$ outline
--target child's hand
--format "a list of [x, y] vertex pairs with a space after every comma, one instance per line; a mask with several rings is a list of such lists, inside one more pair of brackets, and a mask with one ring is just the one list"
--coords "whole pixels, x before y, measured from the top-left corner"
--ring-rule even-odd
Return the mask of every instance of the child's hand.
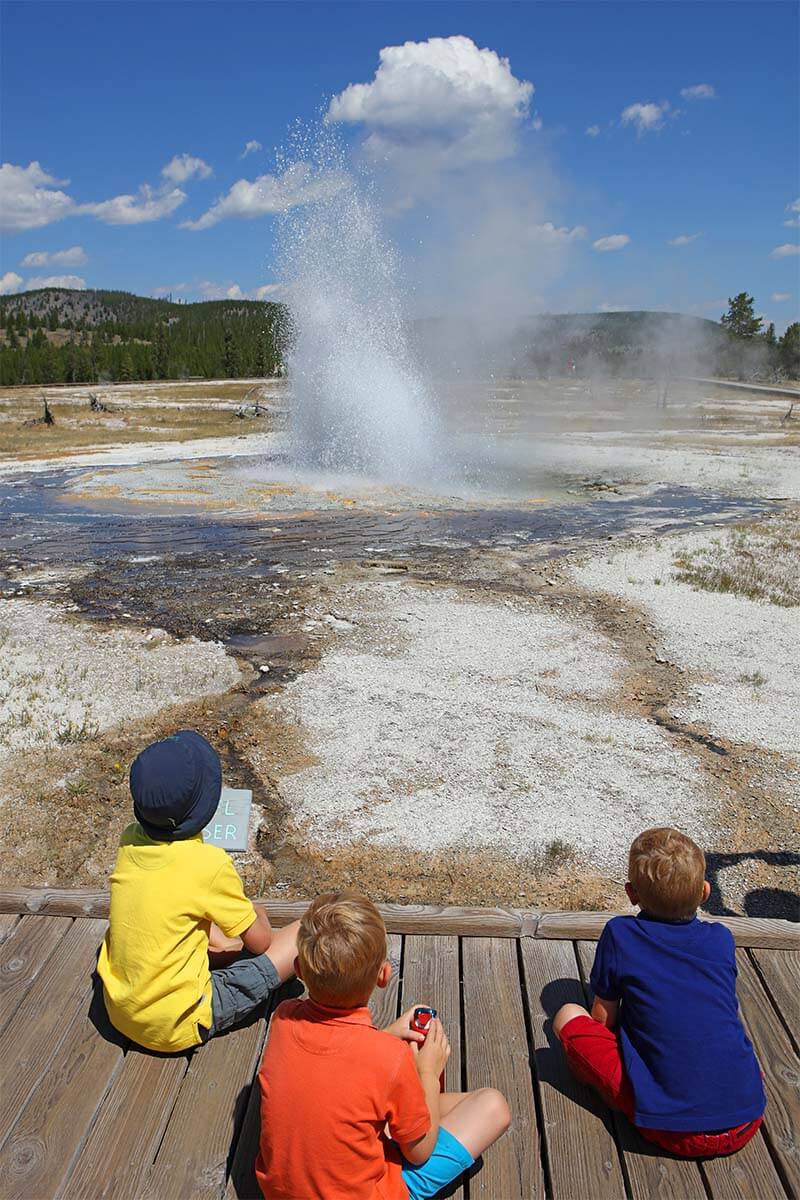
[[417, 1069], [421, 1078], [428, 1076], [438, 1081], [452, 1050], [441, 1023], [438, 1019], [433, 1019], [430, 1024], [424, 1045], [417, 1048], [415, 1052]]
[[231, 938], [226, 936], [218, 926], [212, 922], [210, 927], [208, 951], [211, 953], [233, 952], [237, 953], [241, 951], [243, 947], [242, 939], [238, 937]]
[[401, 1039], [414, 1044], [422, 1044], [425, 1040], [425, 1035], [411, 1028], [411, 1023], [416, 1006], [415, 1004], [405, 1012], [394, 1022], [385, 1029], [386, 1032]]

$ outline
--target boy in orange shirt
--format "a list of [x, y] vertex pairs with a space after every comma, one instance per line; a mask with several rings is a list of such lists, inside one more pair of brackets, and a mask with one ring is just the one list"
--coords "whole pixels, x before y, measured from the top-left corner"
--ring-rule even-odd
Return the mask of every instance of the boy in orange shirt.
[[295, 970], [307, 986], [309, 998], [284, 1002], [276, 1009], [259, 1073], [261, 1093], [261, 1131], [256, 1173], [263, 1195], [270, 1200], [418, 1200], [432, 1196], [466, 1170], [508, 1127], [511, 1117], [504, 1096], [490, 1087], [467, 1093], [440, 1093], [438, 1080], [451, 1050], [439, 1020], [433, 1020], [426, 1040], [410, 1028], [413, 1007], [386, 1030], [375, 1030], [366, 1004], [375, 986], [386, 988], [392, 972], [386, 957], [386, 930], [380, 914], [370, 901], [354, 893], [330, 893], [316, 898], [301, 921]]

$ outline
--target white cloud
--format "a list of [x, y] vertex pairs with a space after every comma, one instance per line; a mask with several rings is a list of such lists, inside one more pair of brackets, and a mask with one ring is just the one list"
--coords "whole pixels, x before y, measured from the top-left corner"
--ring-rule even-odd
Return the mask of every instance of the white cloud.
[[171, 183], [176, 184], [184, 183], [193, 178], [205, 179], [213, 174], [212, 168], [201, 159], [187, 154], [173, 156], [169, 163], [162, 170], [161, 175]]
[[794, 228], [800, 227], [800, 217], [787, 219], [783, 222], [784, 226]]
[[680, 247], [688, 245], [699, 238], [703, 236], [702, 232], [698, 232], [693, 234], [682, 234], [677, 236], [669, 241], [668, 244], [675, 247]]
[[601, 253], [619, 250], [623, 248], [630, 243], [630, 237], [624, 234], [608, 235], [593, 242], [593, 249]]
[[234, 281], [218, 282], [207, 280], [196, 280], [192, 282], [182, 282], [153, 289], [151, 295], [161, 297], [173, 294], [187, 294], [195, 296], [202, 300], [238, 299], [260, 300], [277, 298], [277, 294], [283, 292], [283, 284], [265, 284], [247, 291]]
[[250, 154], [262, 150], [263, 148], [262, 144], [254, 139], [246, 142], [243, 152], [240, 157], [245, 158]]
[[86, 288], [86, 280], [76, 275], [68, 274], [66, 275], [40, 276], [32, 277], [27, 280], [26, 289], [31, 290], [45, 288], [61, 288], [82, 290]]
[[771, 295], [771, 300], [774, 302], [783, 302], [791, 299], [791, 293], [787, 292], [773, 292]]
[[601, 132], [601, 128], [598, 124], [593, 124], [586, 128], [585, 133], [589, 137], [595, 138], [599, 136]]
[[284, 212], [295, 206], [304, 204], [331, 194], [342, 186], [343, 178], [335, 173], [314, 173], [306, 163], [292, 164], [281, 176], [265, 174], [252, 181], [241, 179], [205, 213], [198, 220], [182, 222], [181, 228], [196, 230], [206, 229], [227, 218], [253, 218]]
[[122, 194], [105, 201], [81, 205], [76, 211], [93, 215], [106, 224], [117, 225], [132, 225], [155, 221], [170, 215], [186, 200], [186, 193], [178, 187], [170, 189], [165, 188], [155, 189], [144, 183], [136, 194]]
[[621, 118], [623, 124], [633, 124], [639, 134], [656, 131], [663, 126], [665, 116], [670, 107], [668, 102], [664, 101], [660, 105], [652, 102], [642, 103], [635, 103], [628, 106], [622, 111]]
[[265, 300], [269, 299], [277, 301], [283, 298], [285, 294], [285, 288], [284, 284], [274, 283], [260, 286], [254, 290], [252, 294], [253, 298], [259, 300]]
[[7, 295], [19, 291], [23, 282], [22, 277], [12, 271], [8, 271], [0, 279], [0, 295]]
[[685, 87], [680, 90], [680, 94], [683, 99], [690, 101], [712, 99], [716, 99], [716, 93], [713, 85], [705, 83]]
[[50, 266], [83, 266], [88, 260], [87, 255], [81, 246], [74, 246], [66, 250], [53, 252], [43, 251], [30, 253], [22, 259], [20, 265], [27, 268]]
[[6, 232], [42, 227], [63, 218], [74, 210], [74, 202], [70, 196], [58, 189], [70, 181], [55, 179], [42, 169], [38, 161], [33, 161], [26, 167], [5, 163], [0, 166], [0, 229]]
[[327, 116], [331, 122], [363, 123], [369, 131], [365, 149], [375, 158], [412, 163], [426, 158], [435, 160], [437, 168], [458, 168], [474, 162], [495, 162], [514, 153], [516, 127], [527, 115], [534, 88], [532, 83], [514, 78], [508, 60], [488, 48], [480, 49], [465, 35], [385, 47], [379, 53], [380, 61], [373, 82], [351, 84], [331, 101]]
[[551, 222], [533, 226], [533, 232], [536, 239], [551, 244], [557, 245], [583, 239], [588, 232], [585, 226], [577, 225], [571, 229], [567, 227], [557, 227]]
[[605, 313], [618, 312], [626, 312], [631, 310], [628, 307], [614, 303], [608, 302], [603, 302], [598, 307], [598, 311]]
[[782, 258], [800, 255], [800, 245], [791, 243], [786, 243], [774, 248], [770, 253], [770, 257], [775, 258]]

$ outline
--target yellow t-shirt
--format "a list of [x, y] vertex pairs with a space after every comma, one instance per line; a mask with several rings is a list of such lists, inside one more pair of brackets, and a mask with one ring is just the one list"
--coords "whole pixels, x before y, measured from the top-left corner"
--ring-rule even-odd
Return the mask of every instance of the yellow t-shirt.
[[97, 970], [103, 982], [107, 1011], [115, 1028], [138, 1044], [155, 1051], [170, 1052], [185, 1050], [202, 1042], [198, 1026], [211, 1026], [211, 981], [208, 957], [208, 936], [212, 920], [231, 938], [240, 934], [257, 919], [252, 903], [246, 898], [240, 878], [225, 850], [203, 842], [201, 833], [187, 840], [164, 842], [151, 839], [136, 822], [124, 830], [111, 880], [110, 923], [99, 957]]

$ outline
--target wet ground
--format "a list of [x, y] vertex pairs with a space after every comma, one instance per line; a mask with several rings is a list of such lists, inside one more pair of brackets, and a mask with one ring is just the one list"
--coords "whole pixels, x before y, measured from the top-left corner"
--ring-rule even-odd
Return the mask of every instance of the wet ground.
[[390, 511], [369, 508], [292, 511], [254, 517], [202, 514], [154, 515], [148, 508], [74, 495], [83, 472], [61, 471], [0, 481], [0, 595], [66, 593], [81, 610], [95, 617], [132, 620], [160, 626], [179, 636], [190, 634], [228, 641], [236, 653], [258, 658], [265, 629], [310, 579], [350, 563], [382, 573], [416, 571], [446, 579], [469, 574], [469, 557], [485, 552], [527, 549], [542, 560], [594, 543], [743, 521], [775, 507], [757, 499], [677, 488], [642, 488], [639, 495], [611, 494], [607, 488], [597, 498], [560, 504]]

